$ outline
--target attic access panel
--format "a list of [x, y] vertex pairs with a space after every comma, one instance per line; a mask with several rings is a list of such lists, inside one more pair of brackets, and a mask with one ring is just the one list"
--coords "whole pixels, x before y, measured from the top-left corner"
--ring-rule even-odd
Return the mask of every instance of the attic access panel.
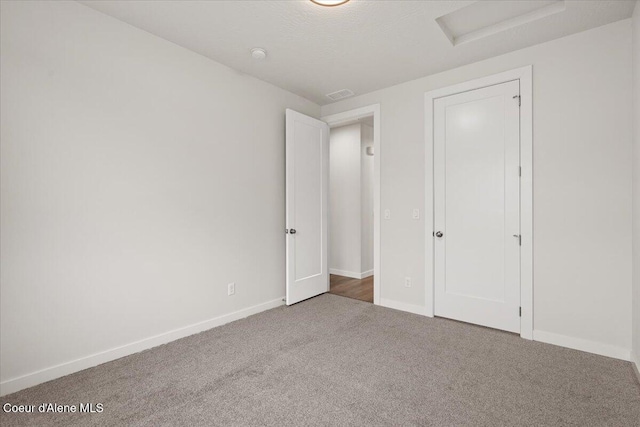
[[489, 36], [561, 12], [565, 11], [565, 0], [531, 0], [511, 1], [487, 0], [479, 1], [440, 17], [436, 21], [446, 36], [454, 46]]

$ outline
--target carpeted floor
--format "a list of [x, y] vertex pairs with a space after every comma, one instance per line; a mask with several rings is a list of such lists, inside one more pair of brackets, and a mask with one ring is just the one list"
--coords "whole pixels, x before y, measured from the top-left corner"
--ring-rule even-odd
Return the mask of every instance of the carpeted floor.
[[293, 306], [277, 308], [224, 326], [0, 398], [1, 402], [36, 404], [53, 401], [61, 404], [104, 403], [104, 411], [99, 414], [62, 414], [8, 415], [0, 412], [0, 425], [66, 426], [70, 425], [199, 426], [305, 426], [309, 425], [480, 426], [640, 426], [640, 387], [628, 362], [520, 339], [515, 335], [442, 319], [431, 319], [333, 295], [326, 294]]

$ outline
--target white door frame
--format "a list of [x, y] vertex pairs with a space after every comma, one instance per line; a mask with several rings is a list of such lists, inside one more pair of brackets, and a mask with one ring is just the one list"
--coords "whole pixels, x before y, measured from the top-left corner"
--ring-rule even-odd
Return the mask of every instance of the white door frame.
[[477, 79], [425, 93], [425, 212], [431, 212], [431, 216], [425, 215], [425, 275], [426, 281], [425, 314], [430, 317], [434, 317], [434, 239], [433, 235], [434, 203], [433, 149], [434, 145], [433, 125], [434, 103], [435, 99], [519, 79], [521, 100], [520, 119], [520, 165], [522, 169], [520, 184], [520, 215], [522, 244], [521, 249], [521, 337], [529, 340], [533, 339], [533, 169], [532, 86], [532, 65]]
[[356, 120], [373, 115], [374, 121], [374, 186], [373, 193], [374, 215], [374, 276], [373, 280], [374, 292], [374, 304], [380, 305], [380, 291], [381, 287], [380, 276], [380, 178], [380, 151], [380, 104], [375, 104], [323, 117], [320, 119], [332, 127], [347, 124]]

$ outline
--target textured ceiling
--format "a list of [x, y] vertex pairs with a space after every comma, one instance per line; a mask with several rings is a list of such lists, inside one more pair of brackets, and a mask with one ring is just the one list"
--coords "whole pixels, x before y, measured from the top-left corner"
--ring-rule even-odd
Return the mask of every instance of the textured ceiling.
[[[475, 2], [471, 1], [411, 1], [353, 0], [340, 7], [321, 7], [307, 0], [271, 1], [81, 1], [81, 3], [238, 70], [298, 94], [321, 105], [332, 102], [324, 95], [347, 87], [357, 95], [449, 69], [630, 17], [636, 0], [590, 1], [566, 1], [565, 11], [490, 36], [453, 47], [434, 19]], [[268, 52], [267, 59], [258, 63], [250, 57], [252, 47], [264, 47]], [[506, 8], [511, 1], [499, 0]]]

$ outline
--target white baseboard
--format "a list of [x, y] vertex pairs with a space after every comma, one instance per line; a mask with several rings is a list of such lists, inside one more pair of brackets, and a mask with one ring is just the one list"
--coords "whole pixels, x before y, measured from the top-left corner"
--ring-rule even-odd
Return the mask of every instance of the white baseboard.
[[631, 355], [631, 361], [633, 365], [634, 371], [638, 380], [639, 383], [640, 381], [640, 355], [636, 353], [632, 352]]
[[361, 279], [372, 276], [373, 274], [373, 270], [369, 270], [364, 272], [355, 272], [343, 270], [335, 269], [329, 269], [329, 273], [335, 275], [357, 279]]
[[381, 297], [380, 302], [381, 306], [398, 310], [420, 315], [425, 315], [426, 311], [425, 307], [396, 301], [382, 298]]
[[5, 381], [0, 383], [0, 397], [8, 394], [92, 367], [142, 351], [219, 326], [237, 320], [283, 305], [283, 297], [224, 315], [170, 331], [98, 353], [94, 354]]
[[586, 340], [538, 330], [533, 330], [533, 340], [546, 343], [551, 344], [600, 355], [623, 360], [631, 361], [631, 353], [629, 349], [593, 341]]
[[361, 279], [362, 279], [373, 276], [374, 274], [374, 270], [367, 270], [369, 271], [362, 272], [361, 275]]

